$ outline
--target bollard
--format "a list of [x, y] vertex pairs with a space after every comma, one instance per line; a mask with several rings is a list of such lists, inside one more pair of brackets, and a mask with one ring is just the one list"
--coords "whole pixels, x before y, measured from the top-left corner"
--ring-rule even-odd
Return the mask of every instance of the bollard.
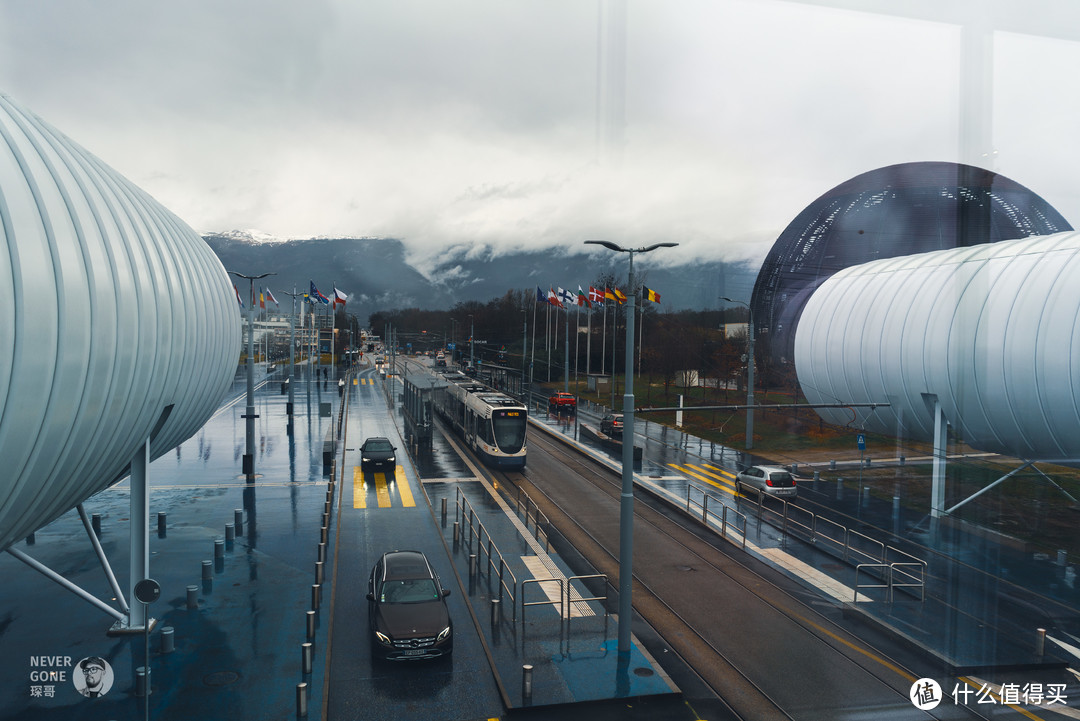
[[318, 610], [320, 606], [321, 588], [319, 584], [313, 584], [311, 588], [311, 605], [313, 610]]
[[444, 527], [446, 525], [447, 517], [447, 498], [443, 497], [441, 500], [441, 520]]
[[170, 626], [164, 626], [161, 630], [161, 653], [164, 654], [172, 653], [175, 649], [174, 628]]
[[872, 458], [868, 457], [864, 459], [864, 466], [868, 468], [871, 466], [871, 459]]
[[1046, 629], [1042, 628], [1037, 628], [1036, 631], [1035, 656], [1042, 658], [1044, 654], [1046, 633]]
[[234, 509], [234, 521], [235, 531], [237, 535], [243, 535], [243, 509]]
[[308, 684], [305, 682], [300, 682], [296, 688], [296, 698], [297, 718], [306, 718], [308, 715], [308, 698], [307, 694], [308, 690]]
[[202, 560], [202, 580], [206, 581], [208, 580], [212, 580], [213, 576], [213, 560]]
[[306, 634], [308, 639], [314, 639], [316, 630], [316, 611], [310, 610], [305, 612], [306, 618]]
[[831, 470], [835, 470], [836, 468], [836, 461], [834, 460], [830, 460], [829, 463], [829, 469]]
[[839, 501], [843, 496], [843, 480], [842, 476], [837, 478], [836, 493], [836, 497]]
[[470, 554], [468, 558], [468, 563], [469, 573], [470, 577], [474, 576], [476, 572], [476, 554]]
[[460, 525], [458, 521], [453, 522], [453, 541], [455, 544], [459, 543], [460, 537]]
[[522, 694], [525, 699], [530, 699], [532, 695], [533, 679], [533, 666], [530, 664], [526, 664], [522, 666]]
[[320, 585], [323, 583], [324, 563], [316, 561], [315, 566], [315, 582]]
[[214, 556], [215, 560], [224, 558], [224, 550], [225, 543], [223, 539], [215, 539], [214, 544]]
[[864, 486], [863, 491], [862, 506], [867, 507], [869, 503], [870, 497], [870, 486]]
[[904, 455], [900, 455], [899, 458], [899, 466], [902, 466], [901, 467], [905, 465], [906, 459]]
[[197, 596], [198, 592], [198, 585], [188, 585], [186, 588], [186, 605], [187, 609], [198, 609], [198, 600]]
[[320, 533], [320, 543], [327, 543], [328, 539], [328, 529], [326, 525], [322, 525]]
[[148, 667], [140, 666], [135, 669], [135, 695], [141, 698], [147, 696], [150, 687], [149, 682], [150, 671]]
[[225, 523], [225, 542], [227, 543], [231, 542], [235, 540], [235, 527], [233, 523]]
[[166, 524], [167, 514], [164, 512], [157, 512], [157, 530], [159, 537], [164, 537], [166, 534]]
[[93, 513], [91, 519], [92, 530], [95, 532], [95, 535], [100, 536], [101, 534], [101, 513]]
[[490, 599], [490, 622], [492, 626], [496, 626], [498, 622], [500, 606], [500, 600], [496, 598]]
[[795, 474], [797, 474], [798, 470], [798, 463], [794, 463], [790, 464], [790, 473], [794, 475]]
[[329, 527], [329, 519], [330, 515], [328, 512], [324, 512], [324, 513], [322, 517], [322, 526], [327, 527]]
[[1057, 565], [1061, 567], [1067, 566], [1067, 551], [1063, 549], [1059, 549], [1057, 552]]
[[318, 546], [318, 554], [317, 558], [319, 562], [325, 562], [326, 558], [326, 544], [321, 542]]
[[302, 673], [309, 676], [312, 672], [313, 662], [313, 644], [309, 642], [301, 643], [301, 661]]

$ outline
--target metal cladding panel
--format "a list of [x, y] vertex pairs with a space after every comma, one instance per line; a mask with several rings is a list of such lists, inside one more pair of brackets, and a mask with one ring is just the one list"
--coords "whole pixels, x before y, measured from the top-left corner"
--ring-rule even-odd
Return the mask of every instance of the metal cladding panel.
[[0, 253], [0, 465], [0, 548], [4, 548], [121, 478], [138, 446], [151, 437], [151, 458], [157, 458], [197, 431], [213, 413], [232, 380], [240, 347], [240, 319], [231, 285], [219, 261], [199, 235], [140, 189], [7, 96], [0, 95], [0, 231], [8, 253]]
[[938, 398], [948, 422], [974, 447], [1028, 459], [1080, 460], [1080, 346], [1080, 243], [1080, 232], [1068, 232], [870, 262], [843, 270], [821, 285], [806, 305], [795, 339], [795, 366], [804, 393], [811, 403], [892, 403], [892, 407], [873, 409], [820, 409], [819, 414], [830, 423], [929, 440], [933, 431], [933, 398]]

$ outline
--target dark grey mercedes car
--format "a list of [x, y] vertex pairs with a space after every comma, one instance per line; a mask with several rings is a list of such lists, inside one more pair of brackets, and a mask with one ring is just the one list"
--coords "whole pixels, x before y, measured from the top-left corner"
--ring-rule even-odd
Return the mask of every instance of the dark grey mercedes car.
[[409, 660], [439, 657], [451, 653], [453, 645], [453, 626], [445, 600], [451, 591], [442, 587], [440, 579], [422, 552], [416, 551], [392, 551], [383, 554], [371, 572], [367, 597], [369, 604], [369, 622], [372, 635], [372, 655], [390, 660]]

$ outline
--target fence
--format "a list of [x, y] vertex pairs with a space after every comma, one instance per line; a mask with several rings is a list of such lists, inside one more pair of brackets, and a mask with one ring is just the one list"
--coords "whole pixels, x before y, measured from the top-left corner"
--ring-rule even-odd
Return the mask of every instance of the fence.
[[[477, 520], [475, 512], [471, 504], [458, 487], [455, 498], [456, 514], [465, 528], [467, 544], [472, 551], [474, 538], [476, 540], [478, 560], [485, 554], [484, 542], [486, 538], [487, 574], [490, 582], [492, 572], [498, 572], [500, 602], [506, 593], [510, 598], [515, 623], [517, 618], [517, 599], [516, 592], [518, 583], [515, 575], [506, 563], [504, 557], [495, 544], [493, 539], [481, 522]], [[508, 586], [506, 579], [507, 574], [511, 580]], [[494, 564], [497, 556], [498, 564]]]
[[[706, 489], [688, 480], [687, 485], [686, 510], [688, 514], [697, 515], [699, 510], [702, 523], [711, 527], [710, 519], [716, 519], [720, 526], [722, 537], [728, 538], [729, 523], [728, 518], [729, 514], [736, 520], [741, 520], [741, 528], [739, 532], [741, 536], [741, 548], [745, 551], [746, 535], [746, 519], [745, 515], [724, 503], [719, 497], [711, 495]], [[703, 498], [700, 502], [695, 500], [693, 490]], [[722, 509], [718, 516], [714, 509], [718, 504]]]

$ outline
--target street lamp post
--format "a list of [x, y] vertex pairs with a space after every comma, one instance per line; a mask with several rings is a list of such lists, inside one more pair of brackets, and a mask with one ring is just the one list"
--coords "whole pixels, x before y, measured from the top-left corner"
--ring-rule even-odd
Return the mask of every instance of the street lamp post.
[[232, 275], [249, 280], [251, 305], [248, 315], [248, 346], [246, 367], [247, 371], [246, 386], [246, 411], [243, 417], [246, 421], [246, 452], [243, 457], [242, 464], [242, 471], [249, 482], [254, 481], [254, 423], [256, 417], [254, 403], [254, 344], [253, 340], [254, 326], [254, 280], [274, 275], [276, 273], [266, 273], [255, 276], [250, 276], [233, 271], [229, 271]]
[[585, 244], [597, 244], [617, 252], [629, 253], [628, 307], [626, 325], [626, 378], [624, 386], [622, 476], [620, 504], [619, 612], [618, 627], [618, 654], [629, 655], [631, 648], [633, 521], [633, 467], [634, 433], [633, 356], [634, 314], [636, 292], [633, 275], [633, 254], [651, 251], [661, 247], [675, 247], [677, 243], [660, 243], [637, 249], [624, 248], [610, 241], [590, 240]]
[[753, 450], [753, 416], [754, 394], [754, 328], [752, 311], [748, 303], [721, 296], [721, 300], [742, 305], [748, 309], [748, 343], [747, 366], [748, 383], [747, 394], [746, 437], [745, 449]]

